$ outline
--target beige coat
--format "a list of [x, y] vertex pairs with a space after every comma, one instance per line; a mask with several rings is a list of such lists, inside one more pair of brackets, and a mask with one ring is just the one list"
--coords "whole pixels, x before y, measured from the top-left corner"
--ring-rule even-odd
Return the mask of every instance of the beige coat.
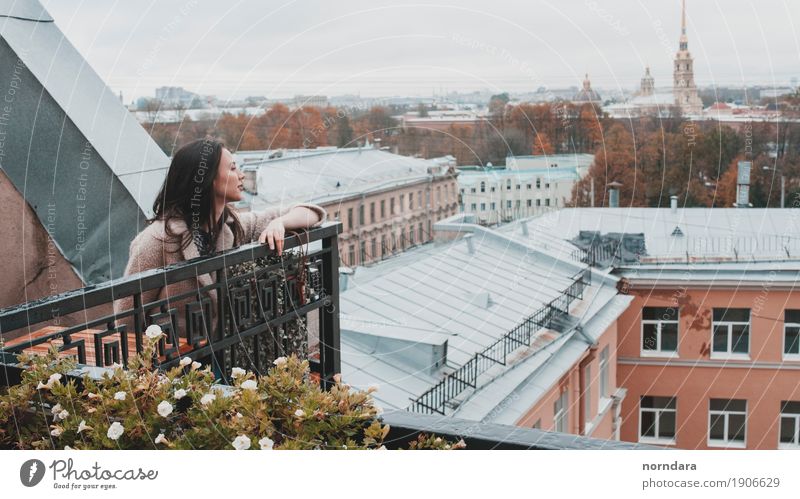
[[[180, 245], [175, 241], [167, 241], [164, 221], [155, 221], [138, 234], [130, 244], [129, 261], [124, 273], [125, 276], [185, 261], [200, 256], [193, 240], [185, 249], [174, 252]], [[238, 213], [228, 216], [216, 243], [216, 252], [233, 248], [233, 233], [230, 227], [235, 215], [239, 218], [245, 236], [244, 243], [256, 241], [273, 219], [286, 213], [296, 206], [304, 206], [317, 212], [322, 220], [313, 226], [318, 226], [327, 219], [327, 212], [319, 205], [299, 203], [280, 210], [276, 208], [263, 211]], [[212, 274], [203, 274], [189, 280], [171, 284], [165, 287], [145, 291], [141, 294], [143, 304], [188, 292], [214, 283]], [[185, 336], [185, 304], [197, 300], [190, 297], [169, 303], [170, 307], [176, 309], [178, 330]], [[169, 226], [173, 233], [185, 238], [191, 238], [191, 233], [183, 220], [172, 219]], [[117, 313], [133, 307], [133, 298], [129, 296], [115, 301], [113, 310]], [[216, 326], [217, 296], [213, 289], [206, 294], [211, 300], [211, 318], [212, 332]], [[116, 321], [117, 326], [126, 324], [128, 333], [134, 331], [132, 315]], [[158, 309], [150, 312], [157, 313]]]

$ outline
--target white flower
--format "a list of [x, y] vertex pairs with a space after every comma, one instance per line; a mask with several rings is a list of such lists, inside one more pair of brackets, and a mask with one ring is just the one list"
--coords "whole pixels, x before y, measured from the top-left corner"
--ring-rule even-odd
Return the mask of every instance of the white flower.
[[273, 450], [274, 442], [273, 440], [267, 437], [264, 437], [258, 441], [261, 450]]
[[186, 396], [187, 393], [185, 389], [179, 389], [174, 392], [174, 398], [177, 400], [179, 400]]
[[117, 391], [114, 395], [114, 399], [116, 400], [123, 401], [126, 399], [126, 392], [122, 391]]
[[57, 437], [61, 435], [63, 431], [61, 427], [59, 427], [57, 426], [53, 428], [50, 433], [51, 435]]
[[107, 437], [113, 440], [118, 440], [122, 435], [124, 431], [124, 427], [118, 422], [113, 422], [110, 426], [107, 432]]
[[93, 428], [90, 426], [86, 425], [85, 419], [80, 421], [77, 432], [80, 433], [85, 430], [90, 430]]
[[163, 417], [166, 417], [173, 412], [173, 407], [169, 402], [165, 400], [158, 404], [157, 408], [157, 412]]
[[437, 444], [442, 442], [442, 439], [439, 437], [437, 437], [434, 442], [437, 443]]
[[37, 386], [37, 390], [45, 389], [49, 389], [51, 387], [40, 381]]
[[158, 325], [154, 324], [147, 327], [145, 334], [150, 340], [159, 338], [162, 334], [162, 328]]
[[63, 408], [62, 407], [60, 403], [57, 403], [56, 405], [51, 408], [51, 413], [55, 416], [57, 416], [58, 413], [62, 411]]
[[256, 390], [257, 388], [257, 382], [254, 380], [250, 379], [245, 381], [241, 384], [241, 388], [247, 390]]
[[203, 406], [211, 404], [216, 398], [216, 395], [212, 393], [208, 393], [204, 395], [201, 397], [200, 402]]
[[336, 373], [338, 374], [334, 374], [333, 378], [334, 382], [338, 384], [341, 383], [342, 378], [340, 373]]
[[89, 392], [87, 395], [88, 398], [91, 399], [100, 398], [100, 395], [98, 394], [92, 393], [94, 392]]
[[287, 362], [287, 358], [285, 357], [277, 357], [273, 362], [274, 365], [278, 367], [280, 367], [284, 366]]
[[64, 448], [64, 450], [74, 450], [73, 448], [68, 445], [65, 445]]
[[299, 418], [301, 418], [305, 416], [306, 415], [304, 411], [301, 409], [299, 409], [295, 411], [294, 415]]
[[244, 416], [239, 412], [237, 412], [235, 416], [238, 419], [242, 419]]
[[51, 387], [53, 383], [57, 383], [61, 381], [62, 375], [59, 373], [54, 373], [49, 377], [47, 385]]
[[155, 439], [155, 444], [166, 443], [167, 443], [167, 439], [166, 439], [164, 434], [163, 433], [159, 433]]
[[87, 412], [91, 414], [95, 412], [96, 412], [97, 409], [93, 407], [88, 409], [87, 408]]
[[62, 410], [57, 414], [57, 418], [61, 420], [67, 419], [66, 418], [69, 416], [69, 412], [66, 410]]
[[200, 362], [194, 361], [191, 365], [192, 370], [196, 370], [203, 366], [202, 365]]
[[231, 445], [237, 450], [245, 450], [250, 448], [251, 442], [250, 438], [244, 435], [238, 435], [234, 440]]
[[246, 374], [246, 372], [244, 369], [237, 367], [233, 367], [231, 373], [231, 377], [235, 379]]
[[181, 367], [185, 367], [192, 363], [192, 359], [189, 357], [184, 357], [180, 360], [179, 364]]

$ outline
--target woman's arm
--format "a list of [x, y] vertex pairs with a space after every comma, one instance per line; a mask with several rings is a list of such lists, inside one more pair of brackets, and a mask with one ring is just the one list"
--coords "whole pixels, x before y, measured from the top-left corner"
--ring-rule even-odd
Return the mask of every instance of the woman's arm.
[[283, 243], [286, 230], [293, 230], [312, 227], [320, 224], [326, 219], [327, 215], [324, 209], [316, 205], [296, 205], [282, 215], [271, 220], [267, 226], [260, 234], [258, 240], [261, 243], [269, 243], [270, 249], [277, 250], [278, 256], [282, 253], [284, 241]]

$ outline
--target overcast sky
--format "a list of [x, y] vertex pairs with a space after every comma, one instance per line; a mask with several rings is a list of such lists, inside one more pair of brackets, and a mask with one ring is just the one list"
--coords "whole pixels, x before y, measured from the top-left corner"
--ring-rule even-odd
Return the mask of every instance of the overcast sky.
[[[152, 95], [156, 86], [174, 85], [223, 98], [259, 95], [276, 98], [302, 94], [382, 96], [397, 95], [431, 96], [435, 92], [458, 90], [525, 91], [543, 87], [556, 88], [579, 84], [587, 71], [595, 87], [607, 89], [636, 88], [647, 64], [660, 87], [671, 85], [672, 61], [680, 32], [680, 0], [442, 0], [418, 3], [377, 0], [298, 0], [294, 1], [216, 0], [42, 0], [60, 28], [114, 91], [123, 91], [126, 101], [141, 95]], [[689, 47], [695, 59], [695, 75], [698, 85], [788, 84], [793, 77], [800, 78], [800, 7], [797, 0], [687, 0]]]

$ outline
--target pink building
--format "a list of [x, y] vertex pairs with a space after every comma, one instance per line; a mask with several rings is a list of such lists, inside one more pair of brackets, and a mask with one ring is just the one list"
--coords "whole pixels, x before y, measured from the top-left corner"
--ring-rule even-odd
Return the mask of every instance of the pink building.
[[800, 238], [796, 237], [798, 220], [793, 209], [699, 209], [600, 208], [561, 210], [530, 221], [538, 228], [558, 226], [565, 236], [584, 242], [596, 238], [595, 254], [613, 274], [622, 278], [621, 292], [633, 299], [616, 324], [616, 383], [628, 391], [621, 408], [621, 440], [691, 449], [734, 448], [759, 449], [800, 448], [800, 299], [796, 287], [800, 273]]
[[358, 148], [309, 150], [282, 157], [247, 162], [243, 166], [250, 195], [245, 203], [249, 209], [260, 209], [272, 205], [284, 205], [299, 201], [313, 202], [324, 207], [331, 218], [343, 222], [343, 232], [339, 238], [339, 251], [342, 265], [352, 267], [369, 264], [418, 245], [432, 240], [432, 224], [458, 212], [458, 199], [455, 160], [451, 157], [428, 160], [398, 155], [370, 147]]

